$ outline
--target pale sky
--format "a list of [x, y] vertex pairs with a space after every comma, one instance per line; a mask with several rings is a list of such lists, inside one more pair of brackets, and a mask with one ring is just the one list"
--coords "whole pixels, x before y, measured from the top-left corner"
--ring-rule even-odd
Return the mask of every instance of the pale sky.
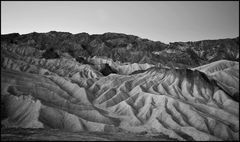
[[160, 41], [164, 43], [182, 41], [195, 41], [209, 39], [232, 38], [239, 36], [239, 1], [233, 1], [166, 1], [99, 1], [101, 2], [93, 1], [68, 1], [37, 1], [33, 2], [29, 1], [16, 2], [12, 1], [1, 1], [1, 34], [14, 33], [26, 34], [33, 32], [43, 32], [56, 31], [69, 32], [74, 34], [84, 32], [91, 34], [102, 34], [106, 32], [112, 32], [130, 34], [156, 41]]

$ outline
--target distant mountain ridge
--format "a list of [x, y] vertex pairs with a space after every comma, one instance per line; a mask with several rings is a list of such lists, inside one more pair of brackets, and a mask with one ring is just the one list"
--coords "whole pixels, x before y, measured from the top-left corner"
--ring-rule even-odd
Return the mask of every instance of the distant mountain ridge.
[[175, 42], [167, 44], [163, 43], [159, 41], [153, 41], [146, 39], [141, 38], [137, 36], [132, 35], [128, 35], [121, 33], [112, 33], [96, 34], [90, 35], [87, 33], [72, 34], [67, 32], [61, 32], [51, 31], [47, 33], [37, 33], [35, 32], [27, 34], [21, 35], [16, 33], [1, 35], [2, 46], [28, 46], [33, 47], [37, 49], [44, 50], [51, 48], [58, 50], [58, 52], [71, 54], [70, 55], [75, 58], [79, 56], [89, 57], [98, 56], [104, 56], [112, 59], [115, 61], [138, 63], [160, 64], [172, 67], [186, 68], [195, 67], [216, 61], [224, 59], [234, 61], [239, 61], [239, 37], [228, 39], [207, 40], [186, 42]]

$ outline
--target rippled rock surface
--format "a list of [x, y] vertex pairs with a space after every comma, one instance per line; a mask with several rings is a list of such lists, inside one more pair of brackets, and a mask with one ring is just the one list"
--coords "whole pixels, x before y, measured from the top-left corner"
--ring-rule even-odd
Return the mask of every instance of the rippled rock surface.
[[[46, 59], [41, 57], [46, 51], [27, 46], [20, 47], [15, 44], [7, 45], [1, 44], [1, 106], [3, 115], [1, 115], [1, 134], [4, 134], [1, 140], [10, 139], [8, 134], [13, 135], [12, 139], [19, 138], [23, 135], [29, 135], [23, 139], [34, 139], [46, 140], [43, 136], [47, 134], [52, 135], [52, 139], [61, 139], [63, 135], [78, 139], [85, 140], [87, 136], [93, 140], [138, 140], [143, 139], [150, 140], [239, 140], [239, 101], [237, 100], [239, 93], [239, 62], [226, 60], [220, 60], [201, 66], [187, 69], [175, 68], [168, 68], [163, 65], [144, 63], [123, 63], [115, 61], [111, 59], [96, 56], [92, 57], [88, 57], [84, 59], [88, 64], [78, 61], [70, 56], [66, 56], [60, 53], [60, 57], [53, 59]], [[101, 71], [106, 63], [117, 73], [110, 73], [105, 76]], [[113, 133], [113, 137], [109, 137], [109, 133]]]

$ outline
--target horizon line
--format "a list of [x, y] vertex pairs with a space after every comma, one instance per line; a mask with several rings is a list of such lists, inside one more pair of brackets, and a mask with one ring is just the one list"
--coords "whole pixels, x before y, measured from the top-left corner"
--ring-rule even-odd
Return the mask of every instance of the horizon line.
[[135, 36], [142, 39], [146, 39], [154, 42], [160, 42], [166, 44], [168, 44], [178, 42], [196, 42], [210, 40], [217, 40], [228, 39], [232, 39], [239, 38], [239, 35], [232, 37], [222, 37], [216, 38], [202, 39], [196, 40], [180, 41], [174, 41], [164, 42], [159, 40], [155, 40], [148, 38], [143, 37], [133, 34], [126, 33], [120, 32], [116, 32], [110, 31], [102, 33], [89, 33], [84, 31], [82, 32], [77, 32], [73, 33], [65, 31], [51, 30], [47, 32], [39, 32], [35, 31], [26, 33], [13, 32], [9, 33], [1, 33], [1, 36], [4, 35], [14, 34], [25, 35], [33, 33], [37, 33], [44, 34], [52, 32], [65, 33], [69, 33], [73, 35], [84, 33], [86, 33], [91, 36], [94, 35], [102, 35], [107, 33], [122, 34], [128, 35], [131, 36]]

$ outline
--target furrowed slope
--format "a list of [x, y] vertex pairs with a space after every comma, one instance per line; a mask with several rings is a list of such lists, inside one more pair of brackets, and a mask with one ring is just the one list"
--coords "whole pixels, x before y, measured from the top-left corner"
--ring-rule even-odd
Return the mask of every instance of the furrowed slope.
[[205, 65], [195, 68], [192, 69], [194, 70], [198, 70], [203, 72], [209, 76], [217, 81], [218, 85], [222, 87], [228, 94], [232, 96], [237, 100], [239, 101], [239, 64], [240, 63], [231, 61], [225, 60], [221, 60]]
[[[136, 69], [123, 69], [126, 74], [111, 74], [105, 77], [95, 67], [91, 65], [81, 64], [72, 59], [42, 59], [35, 55], [41, 56], [42, 52], [34, 49], [30, 50], [12, 47], [13, 48], [2, 48], [1, 77], [1, 99], [4, 103], [6, 116], [0, 123], [5, 127], [42, 128], [54, 128], [77, 132], [80, 131], [101, 131], [110, 132], [126, 131], [137, 133], [141, 133], [145, 132], [149, 135], [157, 135], [164, 134], [179, 140], [239, 140], [239, 103], [232, 98], [230, 93], [218, 84], [219, 83], [210, 76], [197, 70], [183, 69], [169, 69], [150, 66], [140, 73], [130, 75], [126, 75]], [[231, 76], [231, 70], [234, 72], [239, 70], [239, 66], [237, 62], [229, 62], [227, 74]], [[94, 61], [101, 63], [105, 62], [95, 58]], [[231, 68], [232, 63], [237, 67]], [[115, 61], [110, 64], [114, 67]], [[202, 66], [199, 70], [205, 71]], [[238, 72], [232, 75], [238, 76]], [[234, 81], [238, 84], [238, 79]], [[211, 68], [207, 69], [211, 72]]]

